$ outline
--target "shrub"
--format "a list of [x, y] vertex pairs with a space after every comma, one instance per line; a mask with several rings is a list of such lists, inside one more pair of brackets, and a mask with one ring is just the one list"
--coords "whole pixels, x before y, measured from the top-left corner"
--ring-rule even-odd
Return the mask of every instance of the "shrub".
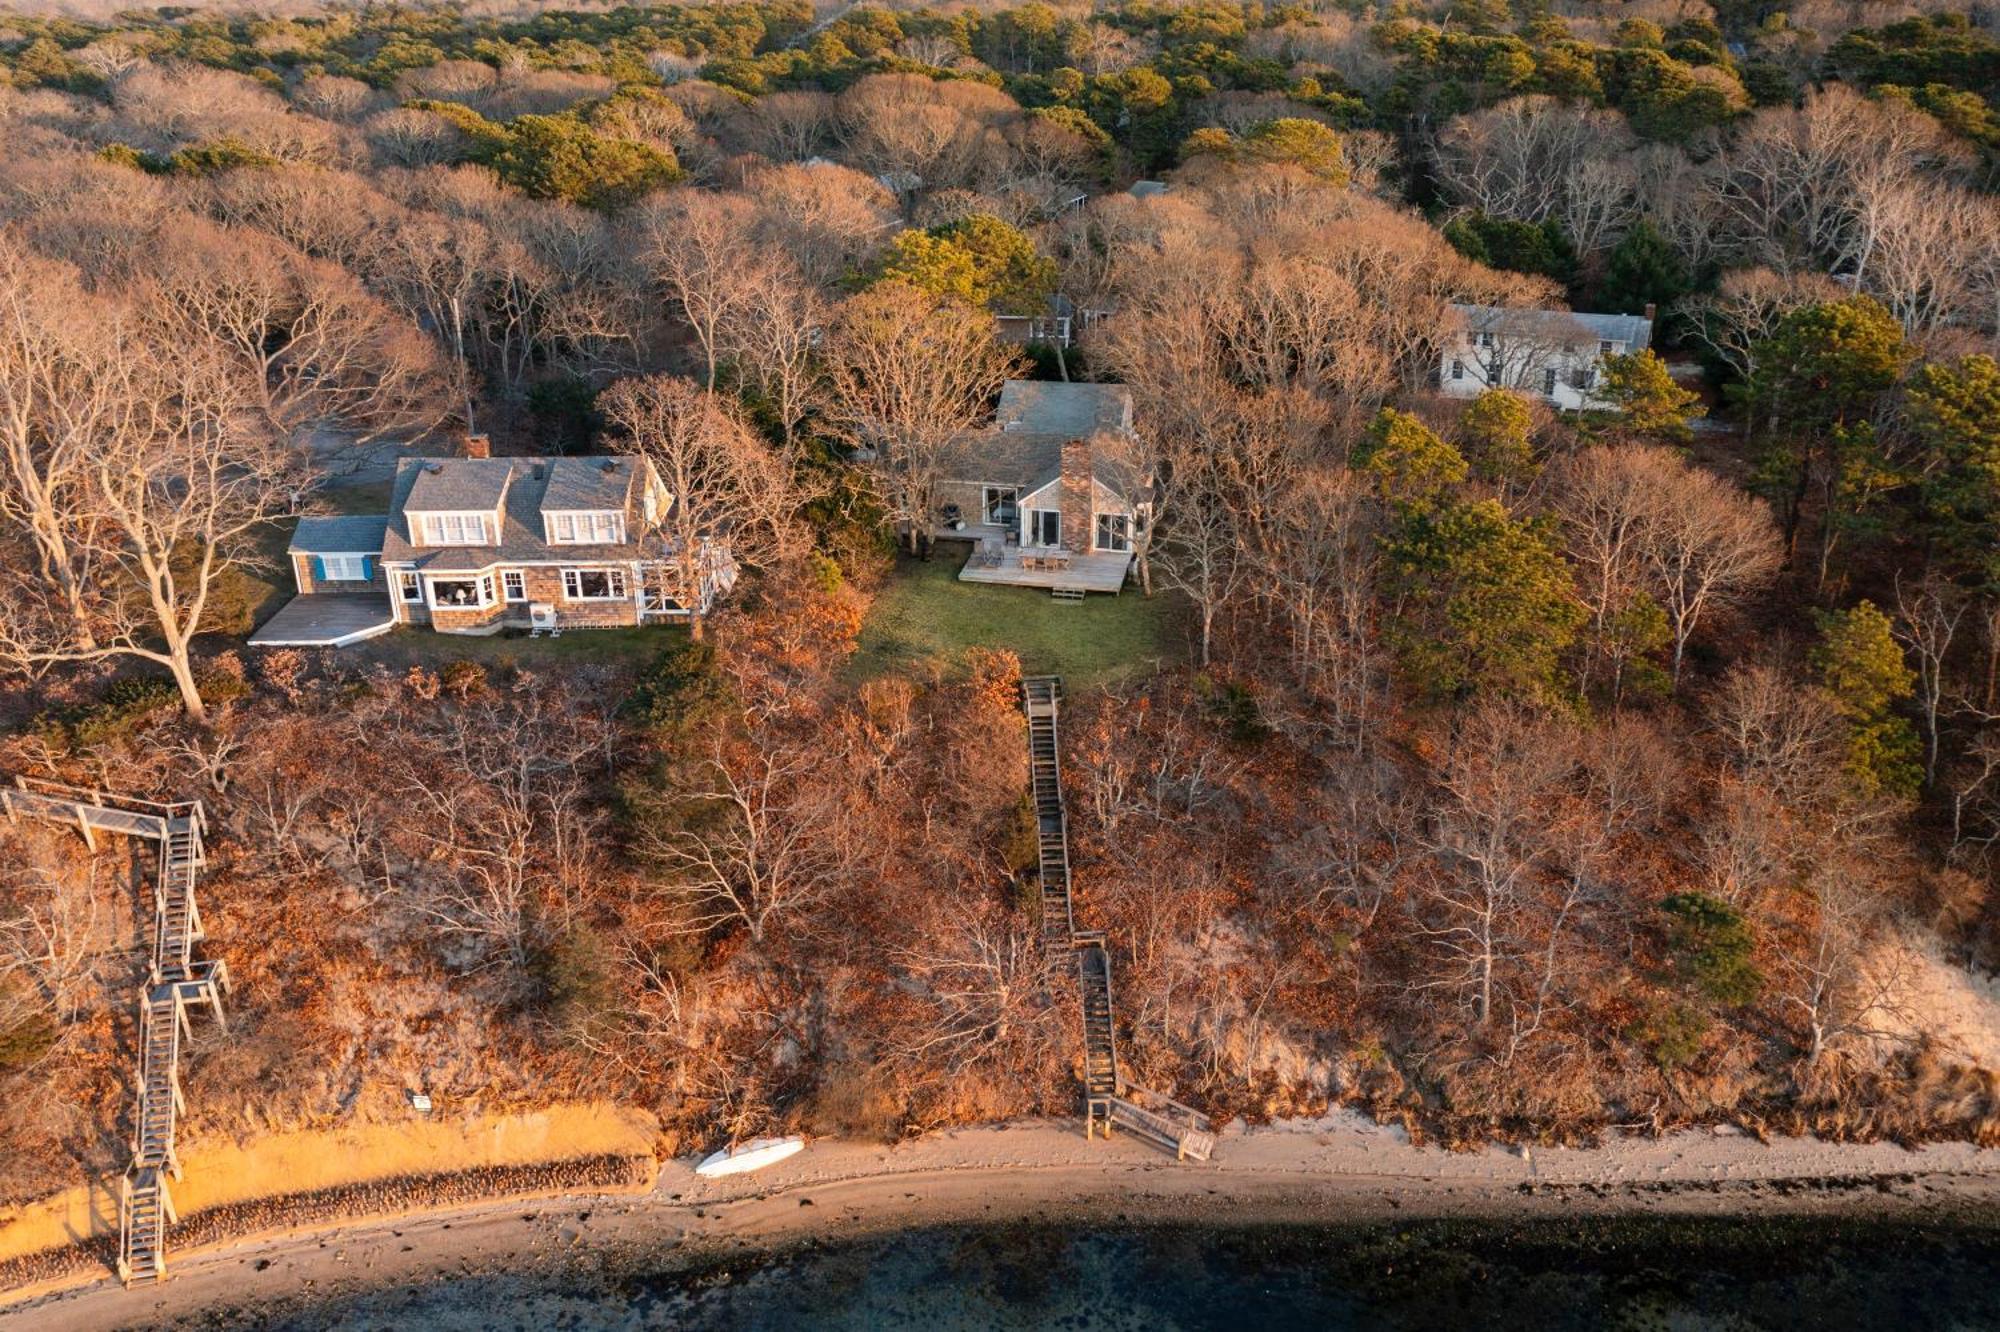
[[585, 923], [573, 923], [538, 956], [536, 969], [547, 1016], [559, 1032], [571, 1039], [585, 1037], [607, 1020], [618, 1001], [611, 951], [600, 934]]
[[1668, 1003], [1653, 1006], [1627, 1029], [1627, 1037], [1644, 1047], [1657, 1066], [1667, 1072], [1692, 1062], [1697, 1056], [1710, 1025], [1710, 1018], [1698, 1008], [1684, 1003]]
[[1698, 892], [1686, 892], [1666, 898], [1660, 905], [1670, 918], [1668, 948], [1677, 976], [1709, 1002], [1739, 1007], [1754, 1001], [1762, 990], [1763, 978], [1753, 963], [1754, 937], [1744, 915], [1723, 901]]

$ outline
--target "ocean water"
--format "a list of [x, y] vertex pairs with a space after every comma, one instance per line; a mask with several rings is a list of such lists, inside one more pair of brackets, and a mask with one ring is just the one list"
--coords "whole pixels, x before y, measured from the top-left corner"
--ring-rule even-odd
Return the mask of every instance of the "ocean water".
[[481, 1279], [383, 1291], [256, 1325], [312, 1330], [455, 1329], [849, 1329], [953, 1332], [957, 1329], [1552, 1329], [2000, 1329], [2000, 1217], [1959, 1217], [1950, 1221], [1597, 1219], [1516, 1223], [1425, 1222], [1345, 1226], [1281, 1225], [1222, 1229], [1187, 1225], [1062, 1229], [1044, 1223], [928, 1229], [680, 1270], [628, 1270], [616, 1276]]

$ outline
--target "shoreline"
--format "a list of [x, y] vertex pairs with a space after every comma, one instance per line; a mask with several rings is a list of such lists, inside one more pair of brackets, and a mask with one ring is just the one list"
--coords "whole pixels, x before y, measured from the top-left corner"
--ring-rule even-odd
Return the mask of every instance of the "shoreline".
[[167, 1284], [130, 1291], [92, 1273], [0, 1295], [0, 1325], [77, 1330], [137, 1323], [162, 1326], [228, 1309], [283, 1309], [366, 1292], [497, 1272], [602, 1272], [638, 1262], [659, 1270], [915, 1228], [1035, 1220], [1075, 1223], [1329, 1224], [1443, 1218], [1529, 1221], [1584, 1216], [1754, 1217], [1796, 1214], [2000, 1218], [2000, 1151], [1953, 1142], [1918, 1148], [1777, 1138], [1766, 1145], [1740, 1133], [1691, 1131], [1656, 1139], [1617, 1138], [1589, 1148], [1456, 1152], [1411, 1146], [1400, 1130], [1343, 1111], [1322, 1120], [1224, 1133], [1212, 1164], [1179, 1164], [1128, 1138], [1087, 1144], [1073, 1125], [1037, 1122], [947, 1132], [893, 1146], [826, 1140], [759, 1174], [702, 1181], [685, 1160], [668, 1161], [651, 1184], [474, 1199], [455, 1205], [273, 1228], [176, 1252]]

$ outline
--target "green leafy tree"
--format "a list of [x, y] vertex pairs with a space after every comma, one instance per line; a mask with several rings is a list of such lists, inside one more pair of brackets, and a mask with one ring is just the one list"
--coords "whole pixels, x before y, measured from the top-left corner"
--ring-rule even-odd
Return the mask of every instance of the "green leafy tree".
[[1848, 723], [1850, 775], [1864, 793], [1905, 797], [1914, 795], [1922, 780], [1919, 737], [1910, 721], [1894, 712], [1895, 705], [1913, 695], [1916, 678], [1894, 636], [1891, 619], [1866, 599], [1846, 611], [1822, 612], [1817, 617], [1821, 638], [1810, 654], [1811, 663], [1834, 706]]
[[1419, 417], [1386, 407], [1380, 411], [1351, 457], [1351, 466], [1376, 478], [1379, 491], [1387, 498], [1404, 504], [1417, 505], [1432, 503], [1450, 487], [1465, 481], [1469, 470], [1466, 458], [1452, 445], [1438, 437]]
[[615, 207], [673, 182], [680, 175], [675, 160], [655, 148], [632, 141], [602, 138], [574, 117], [525, 115], [507, 124], [507, 142], [491, 159], [501, 178], [535, 198], [559, 199], [592, 207]]
[[1667, 897], [1660, 905], [1668, 920], [1667, 951], [1678, 979], [1708, 1002], [1736, 1008], [1755, 1002], [1763, 988], [1763, 978], [1754, 962], [1755, 937], [1743, 914], [1727, 903], [1700, 892], [1686, 892]]
[[1678, 253], [1649, 221], [1641, 219], [1610, 251], [1600, 293], [1599, 309], [1639, 315], [1650, 304], [1663, 310], [1690, 292], [1690, 285], [1685, 266]]
[[1446, 240], [1467, 259], [1509, 271], [1547, 276], [1561, 283], [1569, 283], [1575, 264], [1574, 250], [1554, 218], [1538, 224], [1491, 216], [1475, 211], [1454, 219], [1442, 229]]
[[1031, 237], [998, 218], [984, 214], [976, 214], [924, 231], [905, 230], [896, 237], [876, 272], [876, 280], [898, 280], [927, 292], [1007, 314], [1039, 314], [1046, 310], [1059, 275], [1054, 261], [1038, 254]]
[[1249, 128], [1239, 137], [1224, 129], [1209, 128], [1196, 131], [1186, 140], [1181, 154], [1186, 159], [1208, 156], [1235, 163], [1282, 163], [1296, 166], [1332, 184], [1345, 185], [1349, 176], [1340, 134], [1318, 121], [1288, 117], [1262, 122]]
[[1949, 363], [1924, 364], [1912, 377], [1907, 396], [1909, 423], [1922, 451], [1917, 467], [1923, 476], [1922, 501], [1927, 534], [1962, 578], [1984, 587], [2000, 581], [2000, 566], [1993, 547], [1994, 522], [2000, 521], [2000, 361], [1980, 353]]
[[1842, 466], [1836, 454], [1854, 439], [1846, 428], [1873, 418], [1883, 394], [1899, 381], [1910, 355], [1901, 326], [1885, 306], [1865, 295], [1803, 307], [1786, 315], [1753, 352], [1756, 369], [1746, 391], [1760, 448], [1756, 485], [1779, 508], [1788, 549], [1795, 549], [1805, 501], [1817, 479], [1830, 501], [1841, 482]]
[[1569, 568], [1539, 523], [1517, 520], [1496, 500], [1402, 507], [1400, 524], [1384, 543], [1394, 615], [1389, 634], [1409, 678], [1437, 698], [1481, 694], [1564, 702], [1571, 693], [1559, 663], [1586, 619]]
[[1521, 393], [1504, 389], [1487, 389], [1465, 407], [1458, 420], [1458, 434], [1465, 457], [1482, 476], [1504, 486], [1515, 486], [1531, 480], [1537, 470], [1531, 439], [1533, 420], [1529, 400]]
[[1700, 402], [1699, 395], [1676, 384], [1662, 360], [1649, 348], [1601, 359], [1598, 395], [1612, 407], [1620, 431], [1632, 437], [1684, 443], [1692, 438], [1689, 422]]

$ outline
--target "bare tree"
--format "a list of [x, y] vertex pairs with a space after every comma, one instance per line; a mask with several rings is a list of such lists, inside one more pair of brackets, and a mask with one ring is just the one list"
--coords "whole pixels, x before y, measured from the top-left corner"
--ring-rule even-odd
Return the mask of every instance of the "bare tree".
[[1936, 781], [1940, 749], [1939, 720], [1945, 693], [1945, 673], [1950, 651], [1960, 623], [1969, 606], [1969, 600], [1949, 582], [1929, 576], [1911, 588], [1898, 579], [1895, 590], [1897, 616], [1894, 625], [1895, 636], [1911, 652], [1917, 667], [1917, 700], [1923, 715], [1925, 739], [1925, 778], [1927, 785]]
[[724, 320], [719, 331], [723, 348], [746, 384], [761, 398], [779, 425], [785, 445], [791, 446], [812, 405], [819, 373], [815, 349], [826, 330], [827, 313], [819, 295], [799, 276], [777, 262], [761, 266], [752, 274], [745, 300]]
[[742, 197], [679, 190], [644, 201], [638, 218], [647, 265], [681, 312], [695, 338], [705, 364], [705, 383], [711, 392], [715, 388], [723, 324], [746, 302], [755, 261], [750, 242], [755, 207]]
[[644, 817], [635, 831], [635, 847], [664, 876], [663, 890], [677, 912], [672, 930], [700, 934], [724, 926], [742, 927], [754, 943], [763, 943], [774, 926], [791, 921], [822, 903], [844, 882], [847, 860], [842, 844], [843, 815], [838, 784], [826, 780], [828, 757], [822, 745], [789, 740], [765, 730], [738, 744], [716, 737], [707, 754], [670, 789], [648, 799]]
[[669, 493], [649, 528], [676, 572], [672, 593], [691, 610], [690, 627], [694, 639], [702, 638], [703, 618], [695, 592], [721, 559], [760, 569], [798, 553], [804, 539], [795, 518], [800, 501], [786, 466], [722, 399], [683, 379], [664, 375], [620, 380], [603, 393], [599, 401], [610, 425], [627, 439], [630, 447], [653, 463]]
[[1019, 364], [1016, 353], [996, 342], [992, 317], [954, 302], [943, 302], [900, 282], [883, 282], [849, 299], [837, 308], [822, 349], [827, 372], [820, 408], [827, 423], [856, 447], [874, 450], [892, 517], [904, 526], [911, 552], [924, 540], [945, 450], [956, 437], [982, 423], [1002, 385]]
[[[7, 614], [0, 616], [0, 658], [36, 674], [66, 663], [129, 657], [154, 662], [171, 672], [191, 717], [207, 720], [192, 668], [192, 641], [205, 629], [212, 596], [230, 571], [259, 561], [258, 534], [274, 519], [290, 510], [297, 488], [290, 452], [243, 420], [247, 398], [241, 377], [213, 345], [181, 343], [146, 334], [146, 321], [132, 319], [124, 336], [90, 347], [83, 378], [114, 386], [118, 414], [98, 420], [89, 452], [54, 491], [44, 492], [41, 522], [61, 533], [60, 543], [29, 537], [41, 560], [0, 569]], [[66, 555], [65, 573], [50, 561]]]

